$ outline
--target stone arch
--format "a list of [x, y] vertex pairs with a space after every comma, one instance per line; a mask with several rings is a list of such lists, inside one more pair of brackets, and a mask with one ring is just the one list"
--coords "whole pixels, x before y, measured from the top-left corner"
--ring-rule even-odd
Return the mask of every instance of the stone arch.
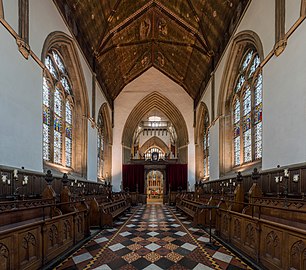
[[202, 178], [202, 174], [204, 170], [203, 159], [204, 159], [203, 150], [203, 146], [204, 126], [204, 122], [206, 115], [207, 114], [208, 114], [209, 122], [210, 123], [209, 111], [208, 110], [207, 105], [203, 102], [201, 102], [197, 113], [197, 118], [195, 130], [195, 148], [196, 156], [195, 154], [196, 172], [196, 179], [198, 179]]
[[104, 173], [103, 177], [108, 178], [107, 180], [111, 180], [112, 162], [112, 146], [113, 138], [111, 120], [109, 110], [107, 104], [108, 103], [103, 103], [100, 108], [99, 111], [98, 118], [100, 117], [102, 118], [105, 137], [104, 154]]
[[149, 148], [153, 146], [157, 146], [158, 147], [166, 154], [170, 151], [168, 146], [166, 145], [164, 141], [159, 138], [155, 136], [149, 139], [140, 147], [139, 152], [142, 156], [143, 155], [145, 151]]
[[264, 60], [264, 55], [263, 46], [261, 41], [259, 37], [255, 32], [249, 30], [247, 31], [243, 31], [237, 34], [234, 38], [231, 46], [230, 51], [221, 81], [220, 92], [218, 99], [218, 116], [224, 116], [229, 105], [228, 100], [232, 92], [232, 88], [229, 86], [232, 86], [238, 66], [245, 48], [248, 46], [252, 46], [255, 47], [262, 62], [263, 58]]
[[65, 60], [66, 67], [70, 76], [75, 101], [74, 118], [75, 118], [73, 132], [73, 136], [74, 140], [72, 148], [73, 149], [72, 164], [73, 170], [71, 173], [82, 177], [86, 177], [87, 171], [87, 139], [88, 125], [87, 120], [89, 116], [89, 106], [88, 95], [85, 80], [77, 50], [77, 48], [72, 38], [63, 32], [56, 31], [49, 34], [46, 39], [43, 46], [41, 57], [42, 62], [43, 62], [49, 50], [53, 48], [60, 52]]
[[221, 82], [220, 93], [218, 99], [218, 115], [220, 118], [220, 126], [219, 124], [220, 131], [219, 140], [220, 138], [219, 149], [220, 175], [221, 176], [232, 170], [232, 143], [231, 116], [231, 106], [234, 83], [239, 66], [240, 63], [246, 48], [251, 47], [255, 48], [259, 56], [261, 61], [264, 59], [264, 52], [262, 43], [258, 35], [252, 31], [249, 30], [238, 33], [234, 38], [232, 44], [230, 48], [230, 52], [226, 63]]
[[187, 126], [185, 120], [183, 116], [176, 106], [165, 96], [155, 91], [143, 98], [134, 108], [129, 115], [126, 122], [124, 127], [122, 136], [123, 156], [123, 162], [126, 163], [130, 158], [131, 150], [133, 142], [133, 135], [135, 130], [140, 122], [147, 113], [154, 109], [160, 110], [169, 120], [173, 125], [176, 131], [177, 135], [177, 146], [179, 157], [179, 161], [182, 163], [187, 163], [188, 159], [188, 143], [189, 143]]

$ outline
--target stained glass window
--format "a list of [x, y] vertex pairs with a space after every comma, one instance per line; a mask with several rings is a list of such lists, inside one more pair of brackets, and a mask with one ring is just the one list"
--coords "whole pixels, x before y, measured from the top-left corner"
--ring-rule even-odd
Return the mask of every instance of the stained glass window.
[[50, 56], [47, 56], [45, 60], [45, 64], [47, 68], [53, 77], [58, 78], [56, 70], [54, 66], [54, 64]]
[[44, 77], [43, 80], [43, 159], [49, 161], [50, 159], [50, 118], [51, 120], [50, 111], [50, 91], [49, 86], [47, 81]]
[[97, 159], [97, 175], [100, 180], [103, 176], [104, 170], [104, 149], [105, 139], [104, 135], [105, 133], [104, 129], [105, 129], [104, 125], [103, 118], [102, 114], [100, 112], [98, 119], [98, 138], [97, 145], [98, 149], [97, 150], [98, 154]]
[[71, 167], [72, 155], [72, 110], [69, 101], [66, 101], [66, 127], [65, 136], [66, 134], [65, 143], [65, 151], [66, 165], [67, 167]]
[[49, 72], [43, 77], [43, 159], [47, 161], [68, 167], [72, 167], [72, 151], [73, 139], [72, 135], [73, 123], [73, 107], [71, 102], [73, 99], [71, 86], [69, 82], [69, 77], [62, 58], [57, 51], [51, 50], [45, 58], [45, 64]]
[[244, 163], [250, 162], [254, 160], [262, 158], [262, 75], [259, 67], [260, 65], [260, 59], [255, 49], [247, 50], [241, 62], [236, 79], [236, 85], [234, 85], [235, 92], [233, 98], [232, 108], [233, 114], [233, 150], [234, 148], [233, 160], [234, 166], [238, 166]]
[[209, 117], [208, 112], [205, 112], [204, 118], [204, 122], [203, 139], [203, 150], [204, 164], [203, 162], [204, 170], [204, 177], [209, 177], [210, 172], [210, 168], [209, 149], [210, 144], [209, 125]]

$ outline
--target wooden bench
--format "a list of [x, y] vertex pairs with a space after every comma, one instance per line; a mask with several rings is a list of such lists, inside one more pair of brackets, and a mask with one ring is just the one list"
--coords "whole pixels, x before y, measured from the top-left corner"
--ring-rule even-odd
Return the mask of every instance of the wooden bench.
[[0, 269], [41, 269], [48, 263], [71, 248], [77, 242], [81, 240], [86, 236], [85, 224], [86, 209], [82, 210], [79, 201], [70, 207], [76, 210], [64, 214], [60, 209], [62, 204], [55, 203], [53, 199], [42, 199], [44, 200], [10, 201], [0, 203], [0, 244], [3, 254], [0, 264]]
[[200, 208], [201, 205], [203, 205], [203, 203], [194, 201], [189, 199], [183, 198], [179, 198], [181, 199], [177, 201], [176, 205], [177, 209], [179, 209], [189, 216], [193, 219], [193, 226], [198, 226], [196, 225], [204, 226], [205, 224], [205, 210]]
[[103, 204], [102, 203], [101, 210], [101, 223], [102, 227], [113, 227], [113, 223], [114, 219], [130, 208], [131, 205], [130, 204], [125, 198], [123, 198], [116, 201]]

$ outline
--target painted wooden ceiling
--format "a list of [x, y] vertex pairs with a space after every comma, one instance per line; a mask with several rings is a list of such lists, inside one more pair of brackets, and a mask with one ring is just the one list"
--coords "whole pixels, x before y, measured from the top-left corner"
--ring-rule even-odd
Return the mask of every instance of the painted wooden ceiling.
[[197, 104], [203, 92], [212, 72], [247, 5], [250, 0], [54, 0], [72, 32], [75, 36], [93, 70], [97, 73], [97, 78], [106, 96], [111, 104], [125, 86], [152, 66], [159, 70], [184, 88]]

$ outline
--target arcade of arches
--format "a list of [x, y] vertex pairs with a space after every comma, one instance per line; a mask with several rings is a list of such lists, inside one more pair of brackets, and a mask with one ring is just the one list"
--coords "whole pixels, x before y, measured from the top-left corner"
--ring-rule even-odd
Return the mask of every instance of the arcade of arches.
[[19, 269], [114, 269], [118, 270], [189, 269], [306, 269], [306, 141], [306, 53], [306, 0], [191, 0], [185, 1], [145, 0], [133, 1], [123, 0], [85, 1], [73, 0], [18, 1], [0, 0], [0, 269], [10, 270]]

